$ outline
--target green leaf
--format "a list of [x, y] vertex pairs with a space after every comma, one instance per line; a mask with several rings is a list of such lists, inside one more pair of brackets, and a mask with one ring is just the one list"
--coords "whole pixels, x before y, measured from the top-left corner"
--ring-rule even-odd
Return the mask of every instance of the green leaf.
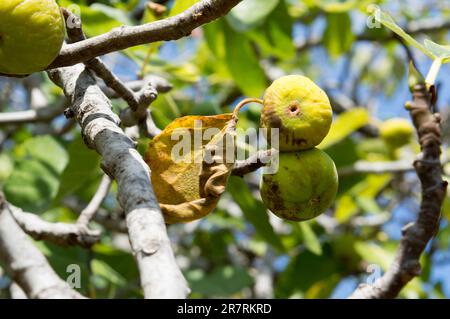
[[348, 52], [351, 47], [354, 40], [354, 36], [352, 32], [351, 25], [351, 19], [348, 13], [333, 13], [327, 15], [327, 27], [324, 33], [323, 38], [326, 47], [328, 51], [332, 57], [338, 57], [343, 53]]
[[[125, 24], [130, 26], [131, 22], [124, 12], [118, 9], [97, 3], [91, 6], [82, 5], [77, 3], [75, 8], [79, 8], [79, 12], [73, 12], [81, 17], [83, 24], [83, 29], [88, 36], [93, 36], [99, 35]], [[67, 0], [61, 0], [59, 5], [63, 7], [71, 7], [73, 3]]]
[[170, 12], [170, 16], [173, 16], [178, 14], [186, 10], [192, 6], [200, 0], [176, 0], [173, 5]]
[[7, 179], [13, 171], [14, 167], [14, 163], [12, 157], [8, 154], [4, 153], [0, 153], [0, 183]]
[[242, 178], [232, 176], [229, 180], [227, 189], [241, 209], [246, 219], [254, 226], [257, 233], [272, 246], [280, 251], [284, 251], [285, 249], [278, 235], [274, 232], [273, 228], [269, 222], [269, 219], [267, 214], [267, 210], [261, 201], [256, 200], [248, 188], [248, 186]]
[[305, 245], [308, 250], [317, 255], [321, 255], [322, 253], [322, 249], [321, 244], [308, 222], [303, 222], [298, 224], [300, 228], [302, 233], [302, 237]]
[[449, 45], [443, 46], [425, 38], [424, 42], [425, 48], [426, 48], [437, 58], [441, 59], [443, 63], [445, 63], [450, 62], [450, 47]]
[[380, 212], [380, 210], [374, 199], [378, 194], [386, 185], [391, 180], [391, 174], [386, 174], [378, 175], [370, 174], [365, 179], [358, 183], [336, 200], [335, 218], [342, 223], [347, 221], [361, 209], [367, 211], [374, 213]]
[[213, 270], [210, 274], [206, 274], [201, 270], [192, 270], [186, 273], [186, 277], [193, 292], [201, 294], [210, 297], [210, 296], [219, 297], [226, 297], [239, 292], [243, 289], [252, 285], [253, 285], [253, 279], [245, 268], [229, 266], [222, 266]]
[[260, 97], [266, 88], [266, 77], [252, 48], [249, 40], [244, 36], [231, 30], [227, 25], [225, 31], [226, 61], [228, 68], [236, 84], [245, 95], [255, 97]]
[[415, 47], [420, 50], [434, 60], [434, 55], [421, 44], [405, 32], [402, 28], [397, 25], [395, 21], [388, 13], [384, 12], [377, 7], [372, 13], [377, 21], [378, 21], [395, 33], [401, 37], [409, 44]]
[[37, 159], [31, 159], [26, 161], [21, 162], [16, 165], [14, 170], [4, 185], [4, 191], [8, 201], [15, 205], [33, 213], [40, 213], [46, 210], [49, 206], [58, 189], [59, 181], [59, 175], [50, 167]]
[[359, 1], [355, 0], [342, 0], [338, 1], [334, 0], [320, 0], [322, 1], [318, 1], [317, 5], [323, 10], [327, 12], [334, 13], [340, 13], [347, 12], [356, 7]]
[[93, 259], [91, 263], [92, 270], [93, 274], [97, 275], [102, 277], [113, 284], [120, 286], [124, 286], [125, 285], [127, 281], [126, 280], [120, 273], [115, 270], [108, 264], [103, 261], [97, 259]]
[[67, 153], [63, 146], [52, 137], [50, 136], [40, 136], [34, 138], [28, 139], [24, 142], [23, 146], [27, 157], [34, 159], [39, 160], [47, 165], [59, 173], [63, 170], [66, 165], [67, 165], [68, 157]]
[[273, 11], [278, 4], [279, 0], [247, 0], [240, 2], [237, 6], [232, 9], [227, 17], [228, 20], [234, 29], [238, 31], [243, 31], [257, 26], [262, 24], [267, 16]]
[[285, 2], [282, 0], [269, 16], [262, 27], [247, 32], [246, 35], [256, 43], [261, 49], [264, 55], [273, 55], [282, 59], [292, 59], [295, 55], [296, 49], [292, 40], [292, 32], [293, 20], [289, 14], [288, 9]]
[[291, 258], [290, 262], [284, 271], [279, 275], [275, 289], [275, 298], [288, 298], [298, 292], [304, 293], [310, 289], [316, 283], [323, 280], [328, 280], [339, 271], [338, 264], [330, 254], [330, 250], [328, 245], [322, 255], [318, 256], [307, 250], [306, 250]]
[[39, 213], [44, 211], [48, 208], [58, 189], [60, 175], [67, 162], [67, 154], [64, 148], [51, 136], [39, 136], [41, 137], [30, 138], [16, 148], [23, 155], [19, 157], [13, 171], [5, 183], [4, 188], [5, 194], [11, 203], [24, 209], [35, 213]]
[[355, 108], [345, 112], [338, 115], [331, 126], [330, 131], [323, 141], [319, 144], [318, 148], [324, 149], [339, 142], [352, 133], [365, 125], [369, 123], [369, 115], [366, 109], [362, 108]]
[[85, 294], [88, 288], [90, 270], [89, 269], [89, 251], [79, 247], [64, 247], [43, 241], [40, 241], [35, 243], [44, 254], [52, 267], [59, 276], [64, 279], [68, 278], [71, 274], [76, 274], [72, 271], [68, 271], [68, 267], [72, 265], [79, 266], [80, 270], [79, 274], [81, 275], [80, 281], [81, 285], [81, 289], [76, 289], [82, 293]]
[[374, 243], [360, 242], [356, 242], [354, 247], [356, 251], [364, 261], [378, 265], [384, 270], [387, 270], [394, 258], [395, 251], [385, 246], [382, 247]]
[[77, 136], [68, 147], [69, 158], [71, 159], [62, 174], [59, 189], [55, 201], [59, 200], [65, 196], [74, 192], [84, 186], [87, 182], [100, 175], [100, 156], [94, 151], [88, 148], [83, 141], [82, 136]]

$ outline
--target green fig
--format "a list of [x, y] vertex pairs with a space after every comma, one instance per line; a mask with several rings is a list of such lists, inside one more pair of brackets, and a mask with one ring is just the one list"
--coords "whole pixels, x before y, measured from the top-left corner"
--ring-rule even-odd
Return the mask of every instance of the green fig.
[[[320, 143], [327, 134], [330, 128], [332, 120], [332, 109], [326, 93], [307, 77], [298, 75], [288, 75], [280, 78], [274, 81], [265, 92], [263, 100], [263, 109], [261, 117], [261, 127], [266, 128], [270, 131], [273, 128], [279, 128], [279, 136], [278, 147], [280, 151], [298, 151], [312, 148]], [[273, 144], [270, 137], [272, 135], [269, 131], [268, 137], [269, 143]]]
[[393, 148], [398, 148], [410, 143], [414, 133], [414, 129], [408, 120], [401, 118], [393, 118], [383, 122], [380, 126], [380, 135], [383, 141], [389, 146]]
[[279, 217], [287, 220], [296, 221], [302, 221], [314, 218], [326, 211], [332, 204], [336, 195], [338, 187], [338, 177], [335, 165], [332, 159], [324, 152], [316, 148], [298, 152], [287, 152], [279, 154], [279, 167], [277, 172], [273, 174], [263, 174], [261, 178], [260, 187], [260, 192], [263, 202], [270, 211]]
[[44, 70], [57, 57], [63, 44], [65, 33], [65, 26], [63, 17], [55, 0], [0, 0], [0, 73], [11, 75], [25, 75]]

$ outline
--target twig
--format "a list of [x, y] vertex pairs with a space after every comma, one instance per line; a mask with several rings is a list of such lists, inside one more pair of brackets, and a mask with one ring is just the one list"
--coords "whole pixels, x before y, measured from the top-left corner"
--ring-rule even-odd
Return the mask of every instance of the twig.
[[[414, 169], [409, 161], [401, 160], [397, 161], [376, 162], [358, 161], [352, 165], [338, 168], [339, 177], [357, 174], [372, 174], [395, 173], [405, 172], [414, 170]], [[262, 150], [252, 155], [248, 159], [236, 162], [231, 175], [242, 176], [252, 172], [266, 165], [271, 156], [271, 150]]]
[[439, 157], [441, 152], [440, 115], [431, 113], [431, 103], [432, 97], [424, 84], [417, 84], [413, 90], [413, 102], [408, 105], [409, 110], [418, 134], [422, 152], [415, 160], [414, 167], [421, 183], [422, 189], [422, 201], [416, 221], [405, 226], [402, 231], [403, 235], [393, 263], [384, 275], [372, 285], [361, 284], [349, 298], [394, 298], [408, 282], [421, 273], [420, 257], [427, 244], [438, 230], [442, 203], [446, 192], [447, 182], [442, 180], [442, 170]]
[[68, 245], [77, 245], [88, 248], [100, 240], [100, 231], [87, 229], [87, 226], [79, 224], [57, 223], [48, 222], [40, 218], [38, 215], [30, 213], [24, 212], [19, 208], [10, 205], [11, 212], [15, 220], [26, 233], [36, 240], [44, 240], [52, 242], [56, 244], [65, 246]]
[[414, 169], [410, 161], [402, 160], [397, 161], [376, 162], [358, 161], [352, 165], [338, 168], [338, 173], [340, 177], [357, 174], [374, 174], [395, 173], [399, 173], [404, 172], [413, 171]]
[[98, 210], [104, 200], [107, 196], [109, 192], [112, 182], [111, 178], [105, 174], [102, 179], [98, 187], [96, 192], [86, 208], [82, 210], [79, 217], [77, 221], [77, 225], [83, 226], [87, 226], [94, 216]]
[[[97, 211], [97, 213], [93, 216], [93, 220], [104, 227], [106, 229], [110, 231], [123, 233], [127, 233], [127, 229], [124, 211], [120, 210], [107, 211], [106, 209], [100, 207]], [[63, 200], [63, 205], [71, 210], [76, 213], [80, 214], [87, 205], [76, 197], [68, 197]]]
[[6, 112], [0, 113], [0, 125], [8, 125], [28, 123], [37, 122], [48, 122], [56, 117], [61, 114], [64, 109], [64, 105], [62, 104], [59, 106], [51, 106], [43, 108], [32, 110], [21, 111], [15, 112]]
[[269, 161], [272, 156], [274, 149], [270, 149], [268, 150], [263, 150], [259, 151], [251, 156], [247, 160], [236, 161], [232, 171], [232, 175], [239, 176], [243, 176], [256, 170], [266, 165]]
[[70, 287], [66, 282], [59, 278], [55, 272], [48, 263], [44, 256], [17, 224], [15, 220], [11, 215], [11, 211], [3, 195], [0, 192], [0, 258], [6, 267], [7, 272], [11, 277], [23, 290], [29, 298], [37, 298], [46, 299], [50, 298], [73, 299], [85, 298]]
[[71, 109], [81, 127], [82, 134], [85, 142], [89, 147], [96, 150], [102, 157], [102, 169], [117, 181], [119, 203], [125, 211], [131, 245], [138, 264], [141, 278], [141, 283], [146, 298], [185, 298], [189, 291], [185, 280], [175, 261], [162, 214], [151, 185], [149, 168], [135, 148], [134, 142], [124, 134], [118, 125], [119, 120], [117, 116], [111, 109], [111, 103], [97, 85], [92, 73], [81, 65], [54, 70], [48, 72], [51, 79], [54, 83], [63, 88], [66, 96], [72, 103]]
[[[85, 62], [84, 63], [88, 68], [95, 72], [96, 75], [101, 78], [108, 87], [112, 89], [115, 93], [126, 101], [130, 108], [125, 109], [120, 112], [121, 123], [126, 127], [131, 127], [137, 125], [141, 127], [146, 136], [151, 137], [158, 135], [161, 131], [155, 125], [151, 116], [151, 113], [148, 109], [149, 105], [157, 98], [158, 93], [155, 88], [151, 86], [151, 82], [147, 82], [138, 92], [134, 92], [124, 83], [102, 62], [100, 58], [96, 57]], [[69, 39], [74, 43], [87, 39], [83, 33], [81, 20], [66, 9], [62, 8], [63, 13], [66, 21], [78, 21], [78, 23], [72, 26], [67, 26], [67, 31]]]
[[104, 34], [75, 43], [64, 46], [56, 60], [47, 68], [50, 69], [73, 65], [84, 62], [96, 57], [135, 46], [145, 44], [161, 41], [177, 40], [190, 34], [195, 28], [212, 21], [224, 15], [242, 0], [202, 0], [197, 3], [185, 11], [175, 16], [138, 26], [123, 26], [112, 30]]
[[[140, 80], [126, 82], [125, 85], [131, 90], [135, 92], [140, 91], [144, 86], [148, 85], [154, 88], [159, 93], [166, 93], [170, 91], [173, 87], [166, 79], [155, 75], [149, 75]], [[108, 98], [116, 98], [120, 97], [116, 92], [107, 86], [103, 85], [99, 86]]]

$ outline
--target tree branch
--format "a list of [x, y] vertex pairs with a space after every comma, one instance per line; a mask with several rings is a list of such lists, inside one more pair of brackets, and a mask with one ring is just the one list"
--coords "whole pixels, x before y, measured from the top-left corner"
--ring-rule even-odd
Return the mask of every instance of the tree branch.
[[270, 149], [268, 150], [263, 150], [259, 151], [251, 156], [245, 160], [240, 161], [236, 161], [232, 171], [232, 175], [239, 176], [243, 176], [256, 170], [266, 165], [269, 161], [272, 156], [272, 154], [275, 155], [276, 149]]
[[42, 253], [34, 245], [18, 225], [14, 219], [3, 194], [0, 193], [0, 259], [4, 262], [7, 271], [11, 277], [25, 292], [29, 298], [33, 298], [46, 299], [50, 298], [73, 299], [85, 298], [70, 287], [65, 281], [61, 280], [50, 266]]
[[[126, 101], [129, 107], [120, 113], [120, 117], [123, 125], [127, 127], [131, 127], [136, 125], [140, 126], [148, 137], [153, 137], [159, 134], [160, 130], [155, 125], [148, 109], [149, 105], [157, 98], [158, 93], [155, 88], [151, 86], [151, 82], [146, 83], [138, 92], [135, 92], [128, 87], [102, 62], [100, 58], [96, 57], [83, 63], [96, 74], [110, 88], [119, 96]], [[67, 31], [69, 39], [73, 44], [86, 39], [83, 32], [81, 20], [64, 7], [62, 10], [66, 21], [77, 21], [72, 25], [67, 25]]]
[[103, 177], [97, 190], [93, 197], [87, 206], [81, 212], [77, 222], [78, 225], [87, 226], [94, 216], [107, 196], [109, 192], [112, 182], [111, 178], [105, 174]]
[[18, 208], [11, 205], [10, 208], [12, 214], [17, 223], [26, 233], [36, 240], [44, 240], [52, 242], [59, 245], [79, 245], [88, 248], [100, 240], [100, 231], [88, 229], [85, 225], [62, 223], [56, 223], [48, 222], [40, 218], [39, 216], [32, 213], [25, 212]]
[[61, 106], [51, 106], [38, 109], [28, 110], [24, 111], [10, 112], [6, 112], [0, 113], [0, 125], [7, 125], [27, 123], [36, 122], [45, 122], [50, 121], [61, 114], [64, 109], [64, 105], [62, 102]]
[[48, 72], [51, 79], [64, 90], [66, 96], [72, 103], [71, 109], [81, 127], [83, 137], [88, 147], [95, 149], [102, 157], [102, 168], [110, 176], [117, 180], [118, 188], [118, 200], [126, 214], [129, 235], [132, 248], [140, 270], [141, 282], [146, 298], [185, 298], [189, 291], [185, 280], [175, 261], [162, 214], [151, 185], [149, 168], [137, 151], [133, 142], [118, 126], [119, 118], [111, 111], [111, 104], [98, 86], [92, 74], [81, 65], [77, 65], [73, 67], [57, 69]]
[[[93, 220], [101, 225], [110, 231], [123, 233], [127, 233], [127, 229], [124, 212], [120, 209], [111, 211], [111, 212], [101, 207], [100, 206], [96, 213], [93, 217]], [[85, 209], [86, 205], [82, 201], [75, 197], [69, 197], [64, 199], [63, 200], [63, 205], [76, 213], [80, 214]]]
[[422, 200], [419, 213], [415, 222], [405, 226], [402, 231], [403, 235], [393, 263], [384, 275], [372, 285], [361, 284], [349, 298], [394, 298], [406, 284], [416, 276], [420, 275], [421, 268], [419, 259], [428, 242], [438, 230], [442, 203], [446, 192], [447, 182], [442, 180], [442, 170], [440, 160], [441, 146], [440, 123], [440, 115], [431, 113], [431, 104], [432, 96], [423, 83], [413, 87], [413, 101], [408, 107], [419, 137], [422, 153], [415, 159], [414, 166], [421, 183], [422, 191]]
[[176, 40], [188, 35], [196, 28], [202, 25], [212, 21], [224, 15], [242, 0], [202, 0], [197, 3], [185, 11], [175, 16], [154, 22], [138, 26], [123, 26], [112, 30], [104, 34], [75, 43], [64, 46], [56, 60], [47, 68], [50, 69], [72, 65], [88, 61], [93, 58], [113, 52], [123, 50], [127, 48], [139, 45], [162, 41]]

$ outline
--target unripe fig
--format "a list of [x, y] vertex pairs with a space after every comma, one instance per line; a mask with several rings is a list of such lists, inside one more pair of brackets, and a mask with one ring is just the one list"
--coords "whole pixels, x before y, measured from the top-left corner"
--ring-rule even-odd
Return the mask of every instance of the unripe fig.
[[393, 118], [383, 122], [380, 126], [380, 135], [384, 142], [389, 146], [394, 148], [398, 148], [407, 144], [410, 142], [413, 136], [414, 130], [410, 122], [405, 119], [401, 118]]
[[299, 152], [287, 152], [279, 154], [279, 170], [274, 174], [263, 174], [261, 178], [260, 187], [260, 193], [263, 201], [267, 208], [279, 217], [285, 219], [293, 221], [301, 221], [311, 219], [321, 214], [330, 207], [333, 202], [337, 192], [338, 186], [338, 177], [334, 162], [326, 153], [316, 148]]
[[11, 75], [27, 75], [44, 69], [57, 57], [63, 44], [65, 33], [65, 26], [63, 17], [55, 0], [0, 0], [0, 73]]
[[[327, 134], [330, 128], [332, 120], [332, 109], [328, 98], [325, 92], [318, 87], [313, 81], [306, 77], [298, 75], [288, 75], [280, 78], [274, 81], [265, 92], [263, 100], [263, 109], [261, 117], [261, 127], [269, 129], [279, 128], [279, 151], [297, 151], [311, 148], [319, 144]], [[269, 144], [271, 135], [269, 131]]]

